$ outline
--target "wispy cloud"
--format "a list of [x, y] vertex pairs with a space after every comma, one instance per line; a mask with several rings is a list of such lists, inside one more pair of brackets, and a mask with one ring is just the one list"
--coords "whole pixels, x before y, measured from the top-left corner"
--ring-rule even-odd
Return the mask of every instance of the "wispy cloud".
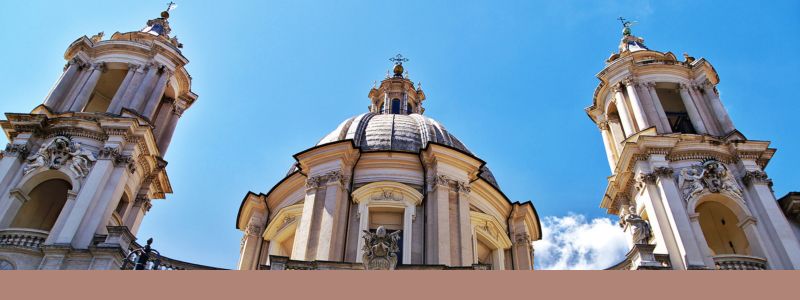
[[543, 239], [534, 243], [535, 251], [535, 263], [537, 269], [549, 269], [558, 270], [571, 269], [586, 270], [607, 268], [621, 261], [628, 250], [624, 234], [614, 221], [608, 218], [597, 218], [589, 220], [583, 215], [571, 213], [564, 217], [548, 216], [543, 219]]

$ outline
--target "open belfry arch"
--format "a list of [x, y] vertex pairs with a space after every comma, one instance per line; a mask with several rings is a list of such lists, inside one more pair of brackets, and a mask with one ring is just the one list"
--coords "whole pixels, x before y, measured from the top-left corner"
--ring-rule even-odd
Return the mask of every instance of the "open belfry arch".
[[[168, 9], [157, 18], [149, 20], [143, 30], [112, 34], [108, 39], [103, 32], [89, 37], [83, 36], [71, 43], [64, 55], [66, 62], [63, 73], [41, 104], [28, 113], [8, 113], [0, 125], [11, 142], [0, 155], [0, 260], [8, 262], [16, 269], [119, 269], [126, 254], [138, 246], [135, 237], [144, 216], [151, 207], [152, 199], [163, 199], [172, 189], [166, 170], [167, 162], [163, 159], [181, 115], [196, 101], [197, 96], [191, 89], [191, 77], [184, 66], [190, 61], [181, 52], [182, 45], [171, 33]], [[202, 266], [174, 265], [169, 268], [193, 268]]]
[[631, 33], [632, 22], [621, 19], [624, 28], [619, 50], [606, 61], [606, 66], [597, 76], [601, 82], [595, 91], [592, 105], [585, 110], [600, 130], [611, 172], [601, 206], [611, 214], [619, 215], [621, 228], [630, 235], [628, 257], [612, 269], [800, 269], [800, 245], [790, 223], [780, 208], [771, 188], [772, 184], [764, 170], [775, 152], [768, 141], [749, 140], [736, 129], [721, 101], [716, 87], [720, 80], [715, 68], [704, 58], [697, 59], [686, 54], [679, 60], [671, 53], [652, 50], [645, 46], [643, 39]]
[[[238, 269], [369, 269], [386, 267], [404, 269], [468, 269], [531, 270], [533, 266], [533, 241], [542, 239], [539, 218], [530, 202], [512, 202], [503, 193], [484, 161], [475, 156], [453, 135], [438, 122], [423, 115], [425, 93], [409, 79], [403, 63], [408, 60], [399, 55], [390, 59], [394, 64], [386, 78], [369, 91], [370, 104], [366, 113], [347, 119], [315, 146], [295, 155], [296, 162], [287, 175], [266, 194], [248, 193], [242, 203], [235, 225], [244, 232]], [[391, 262], [387, 265], [374, 261]]]

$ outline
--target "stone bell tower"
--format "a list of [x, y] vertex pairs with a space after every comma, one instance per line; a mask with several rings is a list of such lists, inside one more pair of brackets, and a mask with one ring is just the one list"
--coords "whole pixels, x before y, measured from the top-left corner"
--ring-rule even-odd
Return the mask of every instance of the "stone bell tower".
[[41, 104], [28, 113], [7, 113], [0, 125], [11, 142], [0, 155], [0, 263], [14, 269], [114, 269], [119, 267], [153, 199], [162, 199], [172, 191], [165, 167], [167, 163], [163, 158], [182, 113], [192, 105], [198, 96], [191, 91], [191, 77], [184, 67], [188, 62], [181, 52], [182, 45], [171, 33], [169, 19], [172, 5], [158, 17], [149, 21], [142, 30], [122, 33], [117, 32], [105, 40], [102, 32], [91, 37], [83, 36], [70, 44], [65, 54], [66, 63], [63, 74]]
[[771, 189], [772, 182], [764, 170], [775, 152], [768, 141], [749, 140], [734, 126], [721, 101], [716, 86], [720, 80], [715, 68], [705, 59], [696, 59], [684, 53], [682, 61], [670, 52], [659, 52], [646, 47], [642, 38], [632, 35], [630, 23], [621, 18], [624, 28], [619, 50], [606, 61], [606, 66], [597, 76], [601, 82], [595, 91], [592, 105], [585, 110], [601, 131], [611, 172], [601, 206], [611, 214], [619, 214], [621, 227], [630, 235], [630, 251], [626, 260], [613, 268], [625, 269], [800, 269], [800, 243], [782, 212]]

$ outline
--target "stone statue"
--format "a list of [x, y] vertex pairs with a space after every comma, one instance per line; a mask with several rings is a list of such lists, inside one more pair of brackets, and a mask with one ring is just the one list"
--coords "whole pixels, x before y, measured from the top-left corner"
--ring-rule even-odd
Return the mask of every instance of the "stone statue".
[[101, 41], [104, 36], [104, 32], [100, 32], [97, 34], [92, 36], [90, 39], [93, 43], [97, 43]]
[[72, 156], [72, 162], [69, 167], [75, 173], [78, 178], [82, 178], [88, 175], [88, 173], [90, 170], [90, 163], [97, 160], [95, 156], [91, 152], [87, 150], [82, 148], [81, 144], [76, 142], [73, 146], [74, 151], [69, 154]]
[[625, 223], [631, 226], [632, 239], [634, 244], [649, 244], [649, 241], [652, 236], [651, 226], [650, 226], [649, 222], [645, 220], [640, 216], [638, 214], [634, 213], [635, 209], [630, 209], [630, 211], [624, 218]]
[[366, 270], [394, 270], [398, 261], [397, 252], [399, 251], [398, 242], [400, 239], [400, 230], [387, 234], [386, 230], [383, 226], [379, 226], [374, 234], [368, 230], [363, 230], [364, 234], [363, 259], [363, 263]]

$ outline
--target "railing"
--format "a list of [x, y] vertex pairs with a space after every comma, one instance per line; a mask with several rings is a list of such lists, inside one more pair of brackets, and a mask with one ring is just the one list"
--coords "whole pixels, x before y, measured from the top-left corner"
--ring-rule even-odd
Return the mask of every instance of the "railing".
[[50, 232], [47, 231], [22, 228], [10, 228], [8, 229], [0, 230], [0, 246], [5, 247], [10, 247], [23, 248], [33, 250], [39, 250], [45, 241]]
[[765, 259], [757, 257], [740, 255], [718, 255], [713, 257], [716, 269], [721, 270], [767, 270], [767, 262]]

